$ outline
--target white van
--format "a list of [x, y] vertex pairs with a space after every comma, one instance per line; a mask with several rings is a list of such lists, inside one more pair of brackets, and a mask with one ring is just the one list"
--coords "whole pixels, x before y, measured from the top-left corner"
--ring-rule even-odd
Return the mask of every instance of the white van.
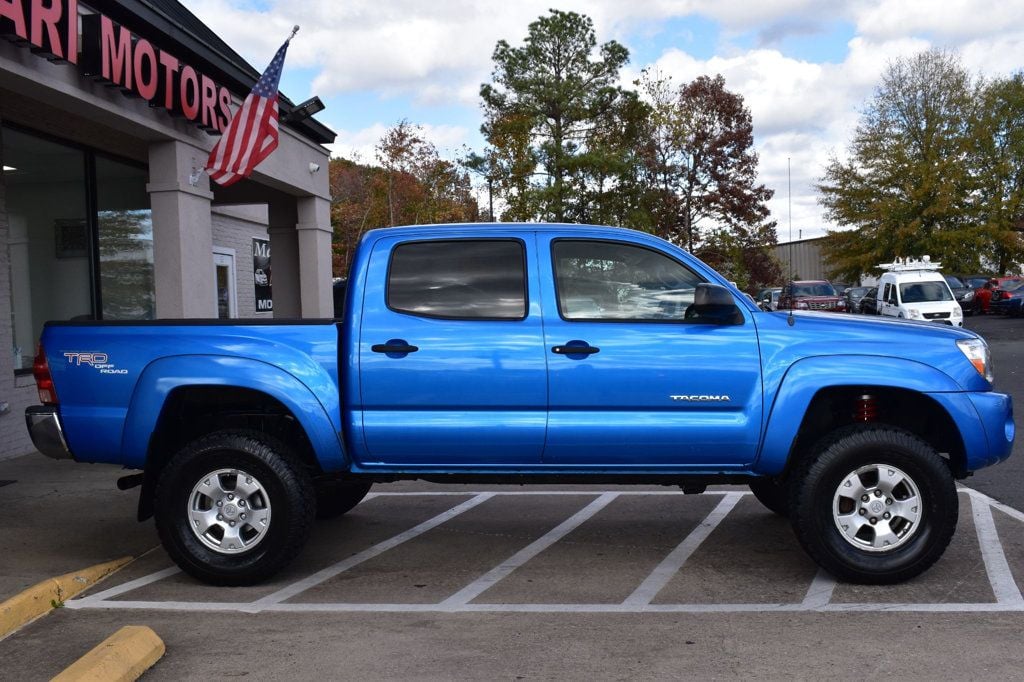
[[921, 260], [897, 259], [892, 263], [878, 265], [885, 271], [879, 280], [878, 289], [878, 314], [903, 319], [929, 321], [959, 327], [963, 327], [963, 312], [944, 277], [939, 271], [941, 264], [931, 262], [929, 256], [924, 256]]

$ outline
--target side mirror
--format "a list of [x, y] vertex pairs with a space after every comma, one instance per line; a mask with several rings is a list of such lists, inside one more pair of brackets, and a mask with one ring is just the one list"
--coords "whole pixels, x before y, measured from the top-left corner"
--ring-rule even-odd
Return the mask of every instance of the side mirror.
[[731, 292], [720, 284], [702, 283], [695, 287], [694, 303], [687, 308], [684, 316], [687, 322], [720, 325], [741, 325], [745, 322], [743, 315], [736, 303]]

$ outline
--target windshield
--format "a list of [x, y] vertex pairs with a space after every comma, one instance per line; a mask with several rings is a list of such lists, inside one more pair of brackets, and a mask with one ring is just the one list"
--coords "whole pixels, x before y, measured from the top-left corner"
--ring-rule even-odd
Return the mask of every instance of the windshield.
[[913, 303], [954, 300], [947, 285], [944, 282], [932, 281], [930, 282], [913, 282], [900, 284], [900, 295], [903, 303]]
[[972, 288], [979, 288], [983, 287], [985, 283], [990, 280], [986, 277], [975, 277], [967, 279], [968, 285]]
[[811, 282], [813, 283], [793, 284], [793, 296], [837, 296], [835, 290], [832, 285], [826, 282]]
[[945, 276], [946, 281], [951, 288], [964, 288], [965, 286], [963, 282], [958, 278], [954, 276]]
[[1015, 280], [1003, 284], [1000, 288], [1005, 291], [1013, 291], [1018, 289], [1024, 286], [1024, 280]]

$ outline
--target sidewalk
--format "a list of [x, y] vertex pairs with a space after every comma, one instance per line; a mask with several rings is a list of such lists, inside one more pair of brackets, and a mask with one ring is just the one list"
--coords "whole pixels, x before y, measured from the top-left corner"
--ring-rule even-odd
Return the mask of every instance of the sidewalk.
[[151, 520], [141, 524], [135, 521], [139, 489], [120, 491], [116, 488], [116, 480], [127, 472], [119, 467], [110, 465], [84, 465], [69, 461], [54, 461], [36, 453], [0, 462], [0, 481], [15, 481], [0, 486], [0, 602], [43, 579], [128, 555], [137, 556], [159, 544]]

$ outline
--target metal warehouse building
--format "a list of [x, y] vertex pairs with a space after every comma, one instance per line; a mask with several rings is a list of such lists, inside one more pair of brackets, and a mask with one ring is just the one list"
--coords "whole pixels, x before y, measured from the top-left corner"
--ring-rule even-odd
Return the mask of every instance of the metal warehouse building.
[[261, 75], [176, 0], [7, 0], [0, 5], [0, 97], [0, 417], [0, 460], [31, 450], [22, 415], [25, 407], [38, 401], [30, 368], [41, 329], [46, 320], [265, 317], [328, 317], [332, 316], [330, 207], [326, 147], [335, 134], [312, 118], [300, 118], [282, 95], [280, 145], [249, 179], [226, 188], [212, 184], [202, 169], [221, 129]]

